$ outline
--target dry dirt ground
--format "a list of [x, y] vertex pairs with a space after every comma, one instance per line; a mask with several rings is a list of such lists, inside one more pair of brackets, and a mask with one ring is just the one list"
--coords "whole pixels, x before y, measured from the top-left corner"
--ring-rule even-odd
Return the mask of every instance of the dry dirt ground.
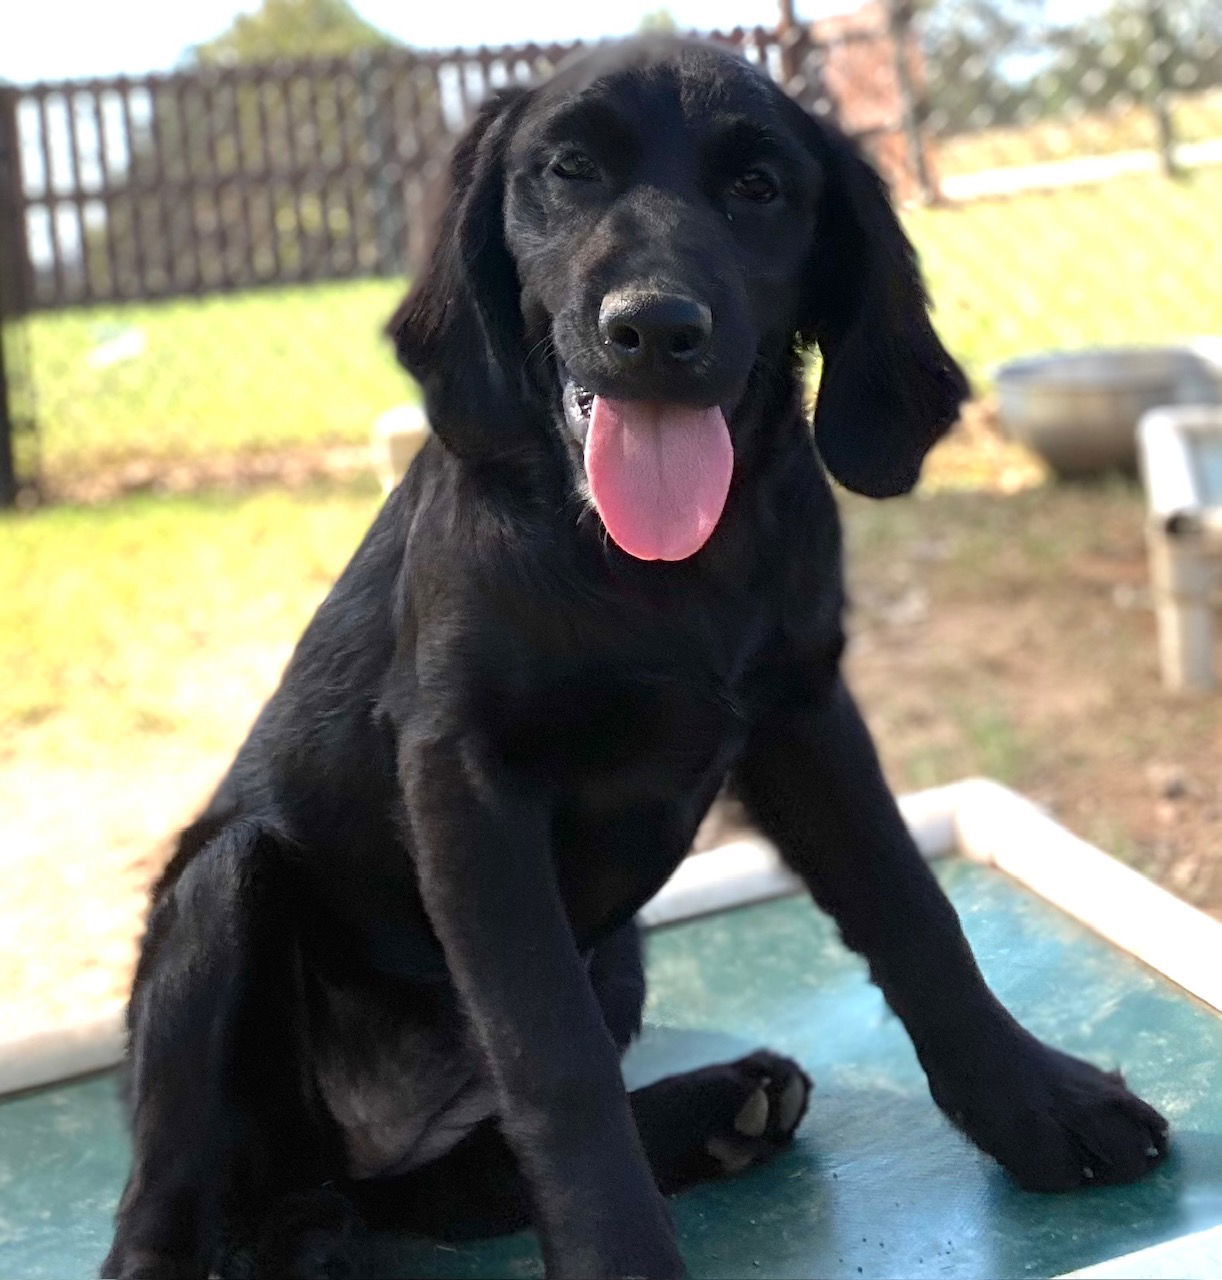
[[901, 519], [909, 529], [880, 528], [878, 514], [853, 502], [848, 510], [855, 602], [849, 670], [897, 789], [912, 789], [977, 772], [997, 777], [1048, 807], [1066, 825], [1212, 913], [1222, 916], [1222, 726], [1218, 695], [1192, 698], [1170, 694], [1159, 682], [1142, 531], [1142, 498], [1133, 485], [1039, 489], [1002, 499], [986, 494], [948, 494], [910, 504]]
[[[1022, 488], [1033, 478], [1029, 467], [961, 438], [935, 456], [930, 488], [912, 500], [882, 504], [844, 499], [852, 599], [849, 671], [897, 790], [915, 789], [978, 774], [992, 775], [1041, 801], [1071, 828], [1145, 871], [1174, 891], [1222, 917], [1222, 695], [1192, 699], [1169, 695], [1158, 682], [1142, 535], [1142, 497], [1132, 484]], [[0, 810], [5, 816], [0, 862], [6, 876], [0, 951], [0, 1023], [14, 1032], [63, 1023], [120, 999], [128, 981], [147, 888], [167, 853], [166, 835], [204, 799], [283, 664], [292, 636], [204, 654], [191, 671], [191, 700], [215, 720], [221, 708], [227, 731], [192, 743], [171, 735], [119, 738], [107, 754], [35, 768], [43, 726], [32, 725], [0, 757]], [[961, 481], [974, 468], [987, 473], [990, 492], [947, 490], [947, 477]]]

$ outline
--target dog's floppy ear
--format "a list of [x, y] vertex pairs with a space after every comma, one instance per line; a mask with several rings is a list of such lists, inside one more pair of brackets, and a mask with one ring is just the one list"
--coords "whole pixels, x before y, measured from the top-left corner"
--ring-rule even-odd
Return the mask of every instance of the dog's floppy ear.
[[400, 361], [422, 386], [431, 427], [452, 450], [466, 457], [485, 455], [506, 447], [522, 423], [525, 403], [520, 382], [523, 360], [518, 275], [504, 237], [504, 159], [507, 143], [529, 92], [521, 87], [498, 91], [487, 100], [456, 147], [450, 163], [449, 190], [436, 229], [434, 246], [421, 274], [387, 327]]
[[916, 483], [925, 454], [953, 423], [969, 390], [964, 374], [939, 341], [929, 319], [928, 303], [915, 252], [894, 213], [884, 181], [845, 135], [807, 116], [824, 181], [799, 324], [801, 339], [818, 343], [824, 362], [815, 415], [815, 440], [830, 473], [849, 489], [876, 498], [908, 492]]

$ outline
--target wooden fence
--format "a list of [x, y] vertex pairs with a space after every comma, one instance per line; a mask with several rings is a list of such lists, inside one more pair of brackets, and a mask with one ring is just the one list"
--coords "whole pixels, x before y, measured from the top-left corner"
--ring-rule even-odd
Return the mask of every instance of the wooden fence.
[[[189, 71], [140, 77], [43, 83], [5, 91], [0, 99], [0, 145], [7, 129], [16, 161], [0, 199], [0, 249], [5, 255], [9, 315], [82, 304], [156, 299], [279, 284], [401, 273], [420, 258], [429, 211], [429, 192], [453, 141], [476, 104], [495, 86], [537, 78], [578, 46], [524, 46], [437, 54], [389, 50], [354, 57]], [[771, 30], [736, 31], [717, 37], [743, 51], [816, 109], [836, 110], [826, 91], [825, 69], [838, 48], [870, 46], [888, 38], [885, 27], [846, 32], [825, 43], [797, 29], [784, 40]], [[862, 129], [868, 135], [894, 130], [902, 124], [897, 104], [892, 117]]]
[[[479, 102], [495, 87], [537, 79], [578, 48], [577, 44], [528, 45], [430, 54], [394, 48], [352, 56], [116, 78], [0, 85], [0, 508], [37, 486], [36, 381], [30, 373], [23, 319], [36, 312], [222, 293], [267, 286], [409, 273], [425, 251], [436, 180], [454, 141]], [[737, 29], [710, 37], [740, 50], [810, 109], [836, 116], [901, 188], [926, 176], [912, 165], [912, 114], [899, 99], [906, 77], [896, 72], [918, 56], [911, 38], [897, 42], [894, 18], [903, 0], [868, 0], [857, 16], [784, 32]]]

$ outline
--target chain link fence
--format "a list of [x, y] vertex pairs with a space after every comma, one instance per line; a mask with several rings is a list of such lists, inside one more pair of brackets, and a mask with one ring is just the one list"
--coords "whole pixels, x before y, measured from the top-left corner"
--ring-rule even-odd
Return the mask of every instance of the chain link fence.
[[[188, 70], [165, 76], [0, 89], [0, 499], [98, 499], [136, 488], [185, 488], [246, 478], [362, 465], [372, 419], [412, 393], [379, 333], [424, 245], [430, 194], [453, 137], [488, 88], [543, 73], [573, 46], [523, 47], [423, 55], [406, 50], [261, 67]], [[886, 172], [929, 273], [940, 328], [985, 392], [997, 362], [1030, 351], [1105, 343], [1161, 343], [1222, 331], [1222, 10], [1202, 0], [1120, 0], [1058, 25], [1037, 0], [938, 0], [918, 8], [888, 0], [785, 32], [739, 31], [724, 34], [812, 109], [833, 114]]]

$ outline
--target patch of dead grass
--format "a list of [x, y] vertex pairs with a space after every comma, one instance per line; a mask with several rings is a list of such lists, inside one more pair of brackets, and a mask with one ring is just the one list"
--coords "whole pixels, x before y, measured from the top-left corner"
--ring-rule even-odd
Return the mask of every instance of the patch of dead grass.
[[1153, 617], [1145, 589], [1144, 498], [1135, 484], [1050, 485], [1012, 495], [946, 492], [916, 499], [897, 512], [849, 498], [845, 503], [853, 613], [849, 675], [875, 729], [890, 776], [900, 790], [989, 773], [1046, 805], [1066, 824], [1198, 904], [1222, 916], [1222, 739], [1217, 696], [1193, 700], [1166, 692], [1158, 675]]

